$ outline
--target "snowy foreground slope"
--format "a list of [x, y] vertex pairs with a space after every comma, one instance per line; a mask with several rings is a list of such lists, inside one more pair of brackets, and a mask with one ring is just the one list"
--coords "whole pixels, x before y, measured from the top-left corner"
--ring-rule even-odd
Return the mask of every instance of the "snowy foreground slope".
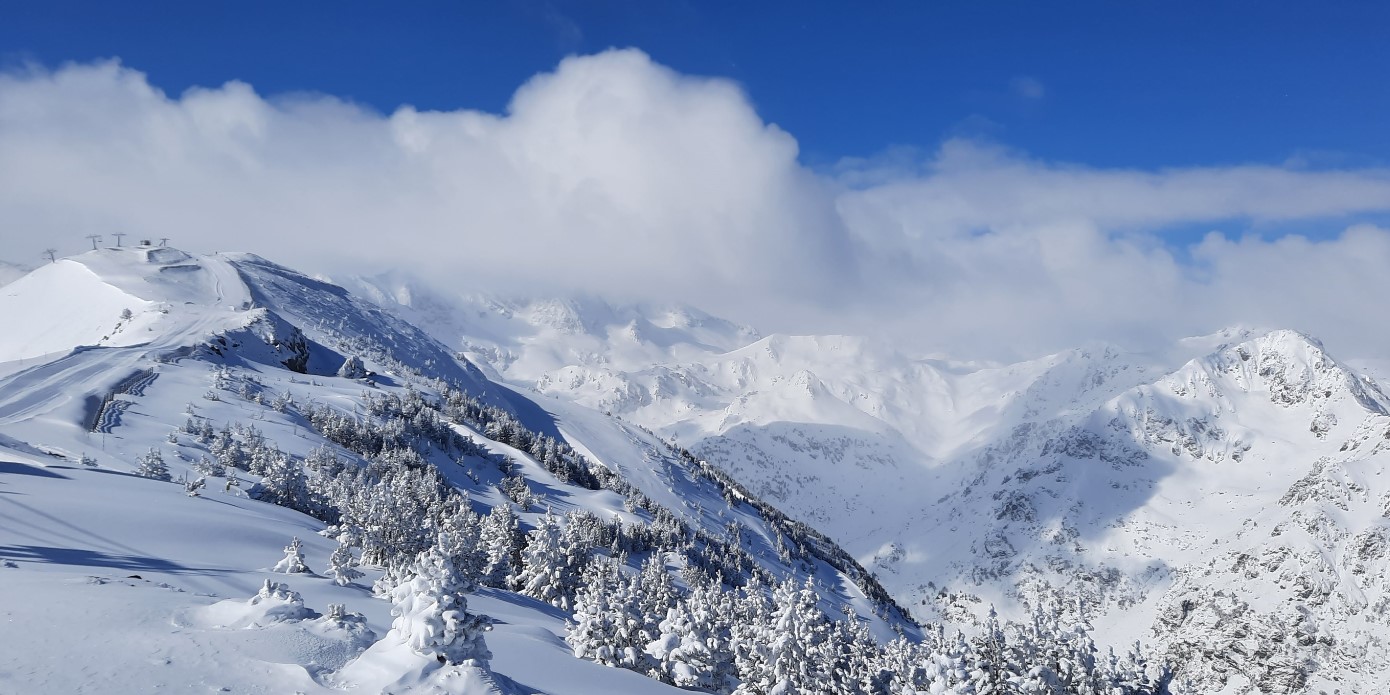
[[1390, 401], [1375, 382], [1336, 360], [1316, 339], [1293, 331], [1236, 329], [1180, 342], [1161, 354], [1130, 354], [1106, 345], [1091, 346], [1013, 365], [981, 365], [911, 357], [886, 344], [845, 336], [759, 336], [754, 332], [686, 309], [618, 309], [590, 301], [445, 300], [396, 281], [366, 280], [373, 298], [403, 315], [432, 314], [431, 329], [498, 377], [559, 399], [618, 415], [683, 444], [744, 482], [753, 492], [824, 531], [857, 556], [918, 619], [978, 626], [993, 604], [1006, 615], [1025, 616], [1029, 607], [1056, 603], [1095, 623], [1099, 640], [1115, 645], [1141, 638], [1169, 657], [1194, 692], [1383, 692], [1390, 681], [1390, 482], [1381, 474], [1390, 460]]
[[[702, 661], [690, 640], [688, 611], [709, 610], [696, 598], [745, 595], [748, 627], [722, 623], [725, 636], [777, 619], [792, 636], [810, 629], [804, 648], [847, 649], [920, 634], [868, 574], [832, 542], [759, 501], [737, 484], [645, 431], [599, 412], [563, 403], [538, 404], [494, 383], [414, 326], [340, 289], [245, 253], [196, 257], [170, 248], [102, 249], [52, 263], [0, 289], [0, 502], [0, 692], [481, 692], [599, 693], [672, 691], [671, 682], [723, 691], [735, 686], [733, 657]], [[737, 660], [747, 687], [770, 688], [820, 676], [792, 642], [747, 634]], [[600, 633], [625, 590], [645, 609], [616, 634]], [[777, 672], [790, 662], [805, 673]]]

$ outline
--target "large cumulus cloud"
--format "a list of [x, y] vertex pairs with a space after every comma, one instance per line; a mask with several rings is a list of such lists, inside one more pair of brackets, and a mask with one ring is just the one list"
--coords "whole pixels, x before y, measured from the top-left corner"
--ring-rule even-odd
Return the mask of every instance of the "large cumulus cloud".
[[[520, 86], [505, 114], [418, 111], [406, 106], [386, 115], [324, 95], [261, 95], [241, 82], [169, 96], [117, 61], [0, 75], [0, 257], [29, 261], [47, 245], [77, 253], [86, 234], [125, 231], [135, 236], [166, 237], [192, 250], [245, 249], [310, 270], [334, 273], [406, 267], [446, 287], [540, 293], [583, 290], [625, 300], [684, 301], [779, 331], [884, 333], [926, 348], [990, 357], [1028, 355], [1097, 338], [1143, 344], [1234, 323], [1282, 324], [1316, 332], [1353, 352], [1374, 354], [1390, 335], [1374, 317], [1372, 297], [1387, 290], [1383, 269], [1390, 267], [1390, 233], [1364, 224], [1319, 241], [1241, 236], [1248, 226], [1301, 220], [1329, 225], [1390, 210], [1390, 174], [1375, 170], [1313, 171], [1255, 165], [1157, 171], [1093, 169], [1031, 160], [1024, 154], [966, 141], [949, 141], [929, 156], [849, 162], [830, 172], [813, 172], [800, 163], [795, 137], [762, 120], [746, 94], [729, 81], [679, 75], [632, 49], [573, 58]], [[1160, 231], [1177, 224], [1227, 229], [1187, 248], [1164, 242]]]

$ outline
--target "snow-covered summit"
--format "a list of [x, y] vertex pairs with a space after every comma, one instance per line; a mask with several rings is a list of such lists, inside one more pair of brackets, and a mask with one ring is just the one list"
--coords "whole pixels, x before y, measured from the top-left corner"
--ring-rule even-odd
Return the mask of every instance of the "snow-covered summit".
[[480, 372], [419, 329], [336, 286], [313, 279], [249, 253], [195, 255], [170, 247], [135, 246], [94, 250], [44, 266], [0, 290], [0, 312], [24, 322], [25, 330], [7, 332], [0, 340], [0, 363], [29, 360], [79, 347], [140, 347], [160, 354], [243, 338], [264, 344], [263, 356], [302, 373], [334, 374], [348, 353], [369, 355], [388, 368], [421, 371], [453, 381], [498, 403]]
[[24, 322], [25, 330], [8, 331], [0, 339], [0, 361], [28, 359], [78, 346], [126, 346], [156, 342], [174, 344], [199, 334], [234, 327], [245, 322], [240, 313], [249, 309], [249, 293], [230, 263], [214, 257], [198, 259], [172, 248], [127, 247], [92, 251], [44, 265], [0, 290], [0, 312]]

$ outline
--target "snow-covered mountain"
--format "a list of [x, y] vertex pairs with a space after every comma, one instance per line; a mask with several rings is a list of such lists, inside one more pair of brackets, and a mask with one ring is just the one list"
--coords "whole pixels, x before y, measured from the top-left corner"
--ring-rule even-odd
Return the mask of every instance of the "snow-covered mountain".
[[[0, 650], [0, 692], [77, 692], [94, 686], [124, 692], [205, 687], [257, 692], [656, 692], [704, 673], [674, 644], [689, 620], [661, 629], [667, 610], [696, 610], [695, 596], [732, 595], [744, 583], [751, 602], [758, 586], [799, 587], [820, 619], [857, 645], [917, 632], [878, 584], [830, 540], [788, 518], [719, 472], [634, 425], [574, 404], [535, 401], [491, 381], [412, 324], [342, 289], [248, 254], [191, 255], [171, 248], [135, 247], [94, 251], [47, 265], [0, 289], [0, 488], [0, 613], [26, 633]], [[617, 652], [627, 669], [602, 668], [577, 640], [618, 638], [574, 633], [581, 614], [608, 620], [607, 613], [583, 601], [585, 582], [618, 582], [644, 603], [636, 652]], [[497, 621], [486, 634], [491, 669], [470, 645], [480, 628], [435, 605], [480, 581], [467, 606]], [[611, 556], [615, 574], [588, 576]], [[365, 579], [346, 572], [360, 560]]]
[[[201, 684], [251, 691], [656, 692], [672, 683], [719, 692], [815, 683], [831, 692], [964, 692], [998, 682], [1013, 688], [1117, 688], [1122, 692], [1375, 692], [1388, 679], [1390, 488], [1380, 474], [1390, 453], [1390, 401], [1375, 381], [1337, 360], [1314, 338], [1289, 330], [1233, 329], [1141, 355], [1097, 344], [1018, 364], [981, 364], [915, 356], [884, 342], [845, 336], [768, 336], [685, 307], [615, 306], [595, 299], [519, 300], [438, 295], [393, 275], [352, 281], [353, 292], [248, 254], [191, 255], [171, 248], [104, 249], [45, 265], [0, 289], [0, 448], [0, 611], [30, 637], [0, 653], [0, 691], [74, 692], [95, 682], [126, 692]], [[497, 619], [485, 638], [491, 659], [476, 660], [480, 624], [439, 622], [438, 596], [467, 596], [467, 610]], [[76, 670], [61, 661], [84, 641], [59, 626], [108, 615], [92, 633], [108, 647]], [[1103, 645], [1151, 644], [1112, 661], [1092, 653], [1091, 634]], [[322, 575], [282, 574], [297, 554]], [[334, 581], [359, 561], [365, 578]], [[989, 606], [1020, 622], [1000, 627]], [[966, 626], [969, 639], [935, 626]], [[904, 620], [904, 604], [927, 629]]]
[[[1390, 486], [1378, 475], [1390, 458], [1390, 402], [1375, 381], [1334, 358], [1316, 339], [1290, 330], [1231, 329], [1146, 355], [1098, 344], [1012, 365], [976, 364], [918, 357], [881, 342], [846, 336], [767, 336], [686, 310], [702, 326], [717, 326], [717, 339], [641, 331], [641, 317], [577, 301], [453, 303], [433, 297], [437, 337], [453, 342], [498, 377], [558, 399], [613, 413], [678, 442], [727, 471], [757, 494], [833, 536], [922, 619], [977, 625], [993, 604], [1009, 616], [1041, 603], [1084, 599], [1086, 613], [1109, 644], [1144, 638], [1165, 649], [1197, 692], [1374, 692], [1390, 678], [1384, 610], [1390, 599], [1384, 544], [1390, 529]], [[380, 293], [396, 311], [419, 310], [410, 297]]]

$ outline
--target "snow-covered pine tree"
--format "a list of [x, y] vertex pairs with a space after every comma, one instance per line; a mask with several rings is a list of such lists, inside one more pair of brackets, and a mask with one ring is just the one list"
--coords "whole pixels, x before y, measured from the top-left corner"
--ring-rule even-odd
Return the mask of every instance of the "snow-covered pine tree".
[[339, 545], [330, 557], [329, 562], [328, 574], [338, 586], [347, 586], [355, 580], [365, 575], [356, 568], [358, 564], [345, 540], [346, 535], [340, 539]]
[[373, 582], [372, 592], [375, 597], [384, 599], [389, 601], [395, 588], [413, 577], [413, 561], [409, 562], [389, 562], [384, 565], [382, 574]]
[[534, 502], [534, 496], [526, 482], [525, 477], [518, 475], [506, 475], [498, 484], [498, 488], [509, 500], [518, 505], [522, 511], [529, 511]]
[[226, 468], [227, 474], [224, 484], [224, 492], [230, 493], [232, 489], [241, 487], [242, 481], [237, 475], [235, 468]]
[[566, 641], [577, 658], [588, 659], [605, 666], [616, 667], [624, 665], [616, 656], [615, 646], [617, 630], [616, 619], [621, 619], [621, 613], [611, 605], [610, 600], [619, 593], [624, 582], [617, 564], [609, 558], [595, 557], [581, 574], [581, 588], [576, 596], [574, 614], [567, 628]]
[[306, 513], [313, 513], [316, 509], [301, 465], [292, 457], [280, 451], [272, 449], [264, 449], [264, 476], [257, 493], [258, 499]]
[[1101, 664], [1096, 657], [1098, 651], [1090, 634], [1091, 627], [1085, 618], [1085, 606], [1078, 600], [1075, 609], [1075, 619], [1066, 627], [1062, 616], [1054, 610], [1048, 614], [1051, 619], [1041, 625], [1052, 635], [1055, 646], [1050, 651], [1054, 668], [1064, 690], [1079, 695], [1107, 695], [1106, 679], [1099, 668]]
[[650, 638], [647, 618], [641, 613], [641, 595], [638, 576], [630, 576], [623, 574], [609, 602], [613, 612], [612, 622], [614, 627], [613, 645], [615, 657], [622, 667], [645, 674], [650, 672], [654, 665], [644, 649]]
[[207, 477], [221, 477], [225, 475], [226, 471], [225, 466], [203, 454], [194, 465], [195, 470], [202, 476]]
[[825, 646], [822, 651], [822, 662], [828, 665], [832, 692], [862, 692], [869, 693], [884, 692], [891, 679], [883, 665], [883, 651], [869, 631], [866, 621], [860, 619], [851, 607], [843, 606], [844, 618], [832, 623]]
[[1112, 692], [1140, 695], [1153, 695], [1166, 692], [1172, 679], [1172, 672], [1167, 664], [1152, 665], [1147, 660], [1143, 646], [1140, 642], [1136, 641], [1121, 658], [1110, 651], [1108, 682]]
[[230, 468], [245, 468], [245, 455], [240, 445], [234, 437], [229, 424], [216, 433], [209, 446], [209, 451], [220, 464]]
[[733, 654], [730, 646], [728, 623], [719, 616], [719, 600], [721, 593], [706, 586], [697, 586], [682, 600], [668, 610], [666, 618], [659, 623], [660, 636], [646, 645], [646, 651], [656, 662], [656, 669], [666, 681], [680, 687], [727, 693], [736, 684], [732, 670]]
[[635, 592], [640, 614], [643, 619], [643, 647], [661, 636], [660, 622], [665, 619], [668, 610], [675, 605], [677, 596], [670, 575], [667, 571], [662, 553], [658, 550], [648, 557], [643, 563], [636, 580]]
[[773, 593], [774, 610], [771, 619], [771, 642], [769, 646], [770, 684], [769, 693], [795, 693], [806, 695], [828, 692], [829, 680], [824, 670], [827, 665], [825, 654], [830, 622], [818, 606], [819, 599], [811, 583], [811, 578], [807, 577], [806, 584], [800, 588], [790, 579], [778, 586]]
[[171, 481], [172, 477], [160, 451], [155, 448], [150, 448], [148, 453], [138, 458], [137, 463], [136, 475], [162, 481]]
[[518, 519], [510, 504], [503, 502], [493, 506], [490, 512], [483, 520], [480, 531], [480, 546], [485, 560], [480, 579], [481, 583], [489, 587], [502, 588], [507, 586], [516, 567], [514, 563], [517, 557], [521, 538], [519, 532]]
[[[891, 693], [913, 692], [924, 689], [925, 674], [924, 661], [928, 658], [920, 646], [900, 635], [883, 647], [879, 659], [879, 665], [887, 674], [888, 679], [884, 690]], [[940, 631], [939, 624], [933, 630]], [[929, 638], [935, 636], [929, 631]]]
[[771, 631], [772, 605], [767, 593], [766, 585], [762, 583], [758, 576], [754, 575], [743, 589], [744, 593], [737, 606], [737, 618], [731, 629], [731, 643], [734, 650], [734, 664], [739, 685], [734, 691], [735, 695], [764, 695], [774, 684], [771, 669], [772, 663], [770, 645], [773, 639]]
[[277, 412], [282, 413], [286, 412], [296, 404], [293, 397], [287, 390], [277, 395], [271, 404], [273, 409]]
[[710, 584], [696, 587], [694, 591], [705, 595], [704, 603], [709, 610], [708, 646], [715, 659], [716, 667], [712, 678], [715, 692], [725, 695], [732, 692], [738, 683], [735, 661], [734, 625], [739, 618], [740, 605], [734, 590], [726, 590], [722, 576], [717, 575]]
[[1010, 682], [1015, 675], [1011, 670], [1009, 660], [1010, 646], [995, 609], [991, 606], [985, 625], [972, 644], [971, 679], [979, 695], [994, 695], [1000, 693], [1012, 692]]
[[586, 533], [602, 525], [593, 514], [586, 512], [571, 512], [566, 515], [566, 523], [562, 528], [562, 547], [564, 551], [564, 561], [560, 577], [564, 594], [571, 600], [578, 590], [580, 582], [580, 575], [589, 562], [600, 537]]
[[931, 651], [924, 650], [922, 664], [924, 668], [922, 688], [931, 692], [946, 695], [973, 695], [978, 692], [975, 683], [974, 676], [977, 672], [971, 670], [970, 666], [974, 659], [969, 642], [962, 633], [958, 631], [947, 637], [939, 627]]
[[549, 511], [539, 520], [537, 528], [527, 535], [527, 544], [523, 552], [522, 570], [517, 578], [517, 585], [520, 592], [564, 610], [570, 610], [572, 599], [578, 588], [580, 566], [575, 566], [570, 563], [572, 551], [568, 544], [555, 516]]
[[460, 497], [451, 498], [452, 500], [441, 513], [442, 519], [438, 536], [441, 549], [451, 558], [459, 569], [472, 581], [477, 581], [481, 576], [486, 562], [484, 550], [480, 547], [481, 537], [481, 517], [471, 509], [466, 493]]
[[266, 445], [263, 439], [256, 437], [249, 437], [244, 447], [247, 453], [248, 469], [250, 473], [265, 476], [274, 464], [274, 459], [279, 452]]
[[285, 557], [272, 568], [272, 572], [287, 573], [311, 573], [305, 562], [302, 552], [302, 542], [297, 537], [293, 537], [291, 543], [284, 548]]
[[420, 554], [409, 569], [408, 578], [391, 590], [393, 622], [391, 630], [416, 653], [448, 664], [486, 667], [492, 656], [485, 643], [484, 632], [490, 628], [491, 621], [485, 616], [468, 614], [466, 595], [477, 585], [465, 576], [447, 555], [436, 546]]
[[305, 465], [308, 470], [318, 475], [328, 479], [336, 478], [346, 468], [344, 463], [326, 444], [313, 449], [305, 459]]

